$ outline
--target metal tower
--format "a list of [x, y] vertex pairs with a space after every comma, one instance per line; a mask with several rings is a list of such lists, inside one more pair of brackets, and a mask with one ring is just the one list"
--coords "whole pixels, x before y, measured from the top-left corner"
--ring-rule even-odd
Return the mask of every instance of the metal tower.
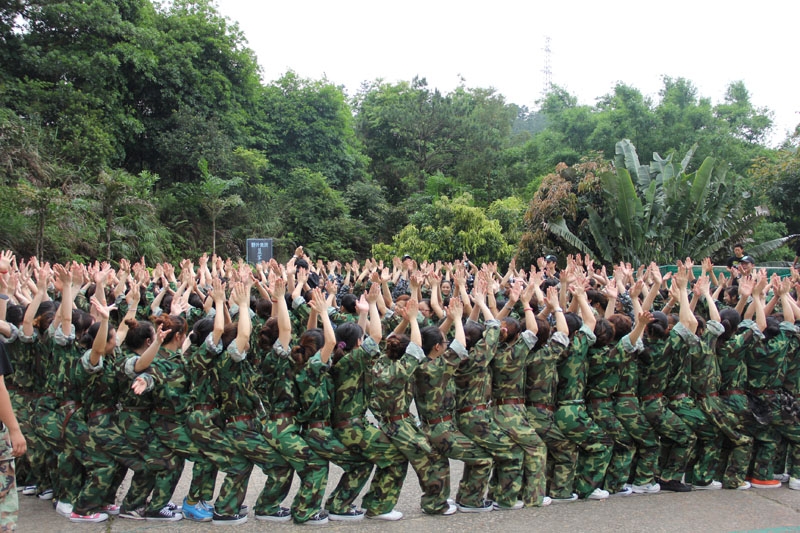
[[551, 39], [549, 36], [545, 36], [544, 57], [544, 66], [542, 70], [544, 83], [542, 90], [542, 99], [551, 91], [552, 87], [551, 51]]

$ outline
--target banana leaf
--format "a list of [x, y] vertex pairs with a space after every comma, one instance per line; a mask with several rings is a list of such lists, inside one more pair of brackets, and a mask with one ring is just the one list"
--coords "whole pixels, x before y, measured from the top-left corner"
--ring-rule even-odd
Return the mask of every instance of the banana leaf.
[[593, 255], [593, 253], [588, 246], [569, 230], [563, 217], [561, 217], [553, 222], [545, 223], [544, 226], [545, 230], [551, 233], [574, 248], [586, 254]]
[[782, 246], [800, 238], [800, 234], [795, 234], [772, 240], [753, 246], [748, 246], [748, 254], [756, 258], [762, 255], [766, 254], [779, 248]]

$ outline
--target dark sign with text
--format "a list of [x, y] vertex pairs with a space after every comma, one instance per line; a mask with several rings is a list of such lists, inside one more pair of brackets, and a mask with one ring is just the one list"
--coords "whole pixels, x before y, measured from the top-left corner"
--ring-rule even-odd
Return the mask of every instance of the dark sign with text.
[[269, 261], [273, 256], [273, 239], [247, 239], [246, 243], [247, 251], [247, 263], [256, 264], [262, 261]]

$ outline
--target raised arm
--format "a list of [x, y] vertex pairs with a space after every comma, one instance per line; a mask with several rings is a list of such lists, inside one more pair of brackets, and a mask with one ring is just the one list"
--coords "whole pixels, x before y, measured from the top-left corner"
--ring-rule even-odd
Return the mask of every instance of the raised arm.
[[288, 349], [292, 336], [292, 327], [291, 320], [288, 309], [285, 296], [287, 284], [281, 277], [275, 277], [273, 289], [273, 308], [275, 312], [274, 316], [277, 317], [279, 334], [279, 341], [284, 348]]
[[382, 324], [377, 306], [377, 301], [380, 296], [380, 288], [374, 283], [366, 295], [366, 298], [369, 306], [368, 310], [369, 314], [368, 333], [371, 338], [377, 343], [381, 342], [382, 336]]

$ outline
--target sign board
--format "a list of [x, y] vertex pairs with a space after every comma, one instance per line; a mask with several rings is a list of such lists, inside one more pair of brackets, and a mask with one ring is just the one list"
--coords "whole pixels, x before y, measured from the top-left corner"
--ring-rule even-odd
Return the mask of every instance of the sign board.
[[273, 239], [246, 239], [246, 247], [247, 263], [256, 264], [265, 261], [269, 261], [273, 256]]

